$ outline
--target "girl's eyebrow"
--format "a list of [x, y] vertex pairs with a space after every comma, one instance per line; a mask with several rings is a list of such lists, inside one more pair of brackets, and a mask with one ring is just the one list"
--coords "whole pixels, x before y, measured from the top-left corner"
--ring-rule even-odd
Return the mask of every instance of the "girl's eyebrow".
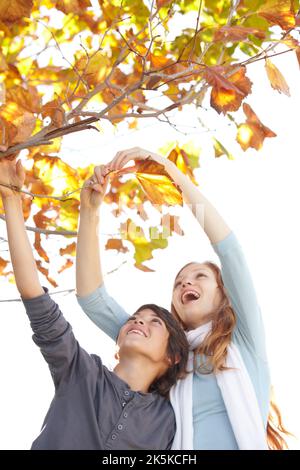
[[[204, 268], [198, 268], [193, 271], [191, 272], [193, 273], [197, 272], [202, 271], [206, 273], [209, 272]], [[175, 278], [175, 282], [176, 282], [181, 279], [182, 276], [177, 276], [179, 277]]]

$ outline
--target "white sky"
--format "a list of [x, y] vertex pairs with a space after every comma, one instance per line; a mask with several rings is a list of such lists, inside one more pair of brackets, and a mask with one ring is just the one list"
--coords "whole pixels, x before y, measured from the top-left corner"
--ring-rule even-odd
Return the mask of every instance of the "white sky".
[[[294, 53], [287, 53], [272, 59], [285, 75], [290, 86], [291, 99], [271, 89], [266, 77], [263, 60], [249, 67], [248, 74], [254, 83], [253, 92], [246, 101], [251, 105], [263, 123], [278, 134], [278, 138], [266, 139], [261, 152], [249, 151], [245, 153], [233, 142], [234, 130], [224, 126], [224, 121], [214, 111], [206, 112], [206, 120], [215, 132], [207, 133], [187, 126], [195, 126], [196, 114], [191, 108], [179, 116], [176, 122], [185, 124], [184, 130], [188, 135], [177, 134], [172, 128], [161, 123], [143, 122], [144, 129], [136, 132], [123, 130], [118, 135], [105, 123], [102, 134], [94, 135], [93, 131], [86, 131], [65, 139], [62, 157], [74, 167], [107, 162], [118, 150], [139, 145], [154, 151], [166, 143], [175, 139], [182, 143], [192, 140], [197, 145], [202, 147], [200, 160], [201, 168], [195, 172], [204, 193], [216, 206], [239, 237], [250, 266], [265, 321], [269, 358], [276, 395], [285, 422], [290, 431], [300, 437], [299, 388], [299, 333], [300, 327], [299, 312], [299, 241], [300, 237], [299, 208], [300, 197], [298, 136], [299, 132], [299, 68]], [[52, 398], [54, 390], [48, 369], [37, 348], [31, 340], [31, 332], [23, 306], [19, 303], [0, 303], [0, 354], [1, 358], [0, 449], [27, 449], [38, 434]], [[145, 264], [156, 269], [156, 273], [144, 273], [133, 268], [132, 256], [102, 251], [104, 272], [111, 270], [128, 260], [118, 271], [106, 277], [106, 285], [110, 293], [130, 312], [143, 303], [152, 302], [168, 307], [170, 301], [172, 281], [178, 269], [189, 260], [216, 260], [216, 256], [188, 209], [179, 209], [184, 237], [173, 236], [167, 249], [154, 251], [154, 259]], [[79, 342], [87, 351], [99, 354], [107, 365], [113, 364], [114, 344], [87, 319], [78, 306], [74, 294], [54, 296], [72, 327]], [[214, 160], [209, 140], [213, 135], [233, 152], [236, 161], [228, 161], [225, 156]], [[102, 207], [102, 232], [114, 232], [118, 225], [106, 206]], [[1, 277], [0, 282], [0, 300], [19, 297], [16, 288]], [[59, 289], [75, 287], [75, 266], [58, 277]], [[59, 237], [52, 237], [53, 245], [65, 246], [67, 242]], [[291, 439], [289, 448], [300, 449], [299, 440]], [[6, 237], [5, 225], [0, 221], [0, 236]], [[0, 245], [1, 250], [8, 248], [5, 243]], [[42, 284], [49, 287], [46, 281], [41, 277]], [[57, 261], [51, 257], [52, 267]], [[107, 238], [102, 238], [102, 249]]]

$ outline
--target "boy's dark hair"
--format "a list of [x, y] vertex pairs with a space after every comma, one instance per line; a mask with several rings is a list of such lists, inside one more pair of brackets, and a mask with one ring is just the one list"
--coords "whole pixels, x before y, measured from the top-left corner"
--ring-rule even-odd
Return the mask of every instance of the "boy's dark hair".
[[152, 310], [165, 324], [169, 334], [167, 350], [167, 355], [171, 361], [171, 365], [165, 373], [151, 384], [149, 391], [152, 392], [156, 392], [165, 397], [168, 397], [171, 387], [175, 384], [178, 379], [183, 378], [186, 374], [186, 369], [189, 351], [189, 347], [184, 330], [180, 324], [168, 310], [155, 304], [145, 304], [138, 308], [135, 314], [143, 310], [148, 309]]

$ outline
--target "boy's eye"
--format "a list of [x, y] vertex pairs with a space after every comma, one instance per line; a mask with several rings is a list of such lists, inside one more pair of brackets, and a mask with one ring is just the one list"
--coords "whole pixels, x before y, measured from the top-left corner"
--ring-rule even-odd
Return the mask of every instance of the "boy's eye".
[[158, 322], [156, 323], [162, 324], [161, 320], [157, 318], [153, 318], [152, 322], [153, 321], [154, 322]]

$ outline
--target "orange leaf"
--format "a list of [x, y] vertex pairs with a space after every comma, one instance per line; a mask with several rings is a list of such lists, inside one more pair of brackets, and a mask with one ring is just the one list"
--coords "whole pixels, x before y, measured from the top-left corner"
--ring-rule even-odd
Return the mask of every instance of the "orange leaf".
[[33, 0], [1, 0], [0, 5], [0, 20], [6, 23], [13, 23], [25, 17], [29, 17], [33, 6]]
[[296, 54], [299, 66], [300, 68], [300, 46], [296, 48]]
[[47, 279], [50, 284], [54, 287], [58, 287], [58, 283], [57, 285], [56, 281], [49, 277], [49, 270], [42, 266], [41, 261], [39, 260], [36, 261], [37, 268]]
[[1, 256], [0, 259], [0, 275], [3, 275], [4, 273], [4, 271], [8, 263], [8, 261], [5, 261]]
[[251, 34], [255, 36], [260, 39], [264, 39], [266, 34], [263, 30], [255, 29], [257, 28], [246, 27], [235, 25], [237, 26], [223, 26], [217, 29], [214, 35], [214, 41], [224, 41], [222, 42], [231, 41], [237, 41], [239, 42], [248, 39], [248, 36]]
[[266, 59], [265, 64], [267, 75], [269, 79], [271, 85], [273, 89], [277, 90], [280, 94], [282, 92], [288, 96], [290, 96], [290, 93], [288, 84], [287, 84], [285, 79], [277, 67], [268, 59]]
[[37, 251], [40, 257], [46, 261], [48, 264], [50, 260], [46, 252], [42, 246], [41, 245], [41, 237], [40, 233], [35, 233], [35, 238], [34, 247]]
[[246, 69], [243, 65], [226, 78], [222, 74], [229, 73], [234, 67], [227, 68], [219, 66], [214, 67], [207, 67], [205, 74], [208, 83], [212, 86], [210, 104], [219, 113], [223, 112], [224, 114], [228, 111], [237, 111], [241, 105], [242, 101], [251, 91], [252, 84], [248, 77], [245, 76]]
[[62, 255], [69, 254], [74, 256], [75, 255], [76, 247], [76, 242], [74, 242], [68, 245], [64, 248], [60, 248], [59, 252], [61, 256]]
[[158, 69], [159, 69], [163, 68], [172, 64], [174, 64], [174, 61], [164, 56], [159, 55], [155, 55], [151, 53], [149, 55], [151, 64], [153, 68]]
[[296, 22], [295, 17], [294, 9], [292, 0], [269, 0], [262, 5], [258, 10], [257, 13], [268, 21], [272, 24], [279, 25], [283, 30], [287, 30], [294, 27]]
[[262, 147], [264, 139], [267, 137], [276, 137], [275, 133], [267, 127], [263, 125], [257, 116], [252, 109], [248, 104], [244, 103], [243, 106], [243, 110], [247, 118], [246, 123], [242, 124], [238, 126], [237, 139], [236, 139], [244, 151], [250, 147], [254, 148], [258, 150]]
[[108, 239], [108, 240], [105, 246], [105, 249], [109, 250], [110, 249], [114, 249], [118, 251], [123, 253], [128, 252], [128, 248], [123, 245], [123, 241], [120, 239]]
[[26, 89], [20, 86], [16, 86], [7, 90], [6, 97], [7, 101], [10, 101], [15, 103], [21, 108], [31, 113], [39, 113], [41, 105], [41, 101], [38, 92], [36, 88], [31, 86]]
[[71, 259], [67, 259], [65, 263], [58, 271], [59, 274], [65, 270], [71, 267], [72, 265], [73, 267], [73, 261]]

